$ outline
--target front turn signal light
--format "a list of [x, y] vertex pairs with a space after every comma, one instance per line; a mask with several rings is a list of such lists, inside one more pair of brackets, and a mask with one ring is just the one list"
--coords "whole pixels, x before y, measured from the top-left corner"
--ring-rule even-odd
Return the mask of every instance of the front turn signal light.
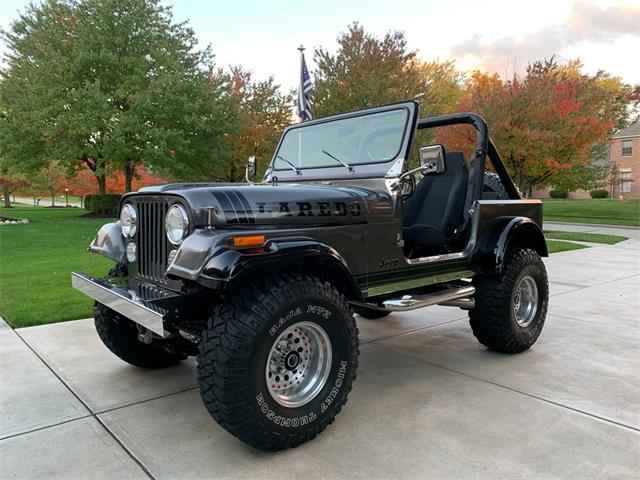
[[233, 246], [236, 248], [245, 248], [260, 247], [265, 244], [265, 239], [264, 235], [260, 235], [256, 236], [249, 236], [233, 237]]

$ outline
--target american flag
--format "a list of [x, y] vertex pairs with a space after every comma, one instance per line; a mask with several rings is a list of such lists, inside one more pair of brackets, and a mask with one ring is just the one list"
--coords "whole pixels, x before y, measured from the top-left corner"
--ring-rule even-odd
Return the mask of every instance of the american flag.
[[301, 64], [300, 85], [298, 91], [297, 107], [298, 115], [304, 123], [304, 121], [312, 120], [311, 110], [311, 106], [309, 98], [309, 94], [313, 89], [313, 84], [312, 84], [303, 53], [301, 48]]

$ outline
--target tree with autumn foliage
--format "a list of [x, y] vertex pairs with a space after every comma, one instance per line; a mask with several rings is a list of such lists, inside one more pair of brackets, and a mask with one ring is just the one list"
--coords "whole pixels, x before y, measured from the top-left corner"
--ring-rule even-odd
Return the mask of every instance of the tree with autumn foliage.
[[314, 73], [314, 89], [312, 93], [313, 116], [320, 117], [390, 103], [409, 100], [419, 100], [423, 114], [434, 115], [445, 113], [455, 108], [460, 97], [462, 76], [451, 62], [423, 62], [418, 59], [416, 50], [408, 50], [405, 33], [397, 31], [388, 33], [381, 39], [367, 32], [357, 23], [353, 23], [337, 38], [338, 48], [335, 54], [322, 48], [315, 49], [314, 57], [317, 67]]
[[[601, 71], [592, 76], [581, 72], [581, 64], [576, 60], [561, 65], [553, 59], [530, 64], [524, 77], [505, 80], [496, 75], [474, 72], [469, 79], [457, 111], [476, 111], [488, 121], [491, 134], [514, 180], [524, 194], [529, 193], [533, 187], [551, 185], [567, 171], [581, 169], [590, 163], [593, 155], [613, 131], [625, 125], [629, 115], [628, 104], [631, 88], [619, 79]], [[448, 148], [470, 152], [476, 134], [469, 128], [449, 127], [438, 130], [437, 140]]]
[[212, 174], [214, 178], [230, 182], [244, 181], [245, 175], [245, 166], [249, 156], [256, 156], [259, 167], [258, 178], [270, 160], [285, 127], [291, 123], [291, 112], [292, 94], [283, 94], [271, 76], [265, 81], [254, 81], [250, 72], [238, 66], [231, 68], [231, 85], [230, 94], [238, 113], [239, 127], [237, 131], [228, 135], [229, 151], [224, 160], [220, 163], [215, 164]]
[[28, 190], [31, 194], [35, 196], [39, 193], [45, 192], [50, 196], [51, 202], [51, 206], [55, 207], [56, 194], [64, 189], [63, 183], [65, 179], [66, 169], [60, 161], [52, 161], [30, 175], [30, 184]]
[[16, 169], [14, 165], [3, 157], [0, 157], [0, 185], [2, 193], [2, 197], [4, 208], [11, 208], [11, 194], [19, 188], [23, 188], [29, 184], [29, 182], [23, 174]]
[[0, 126], [0, 147], [5, 156], [37, 170], [53, 160], [61, 161], [70, 171], [86, 167], [94, 173], [100, 193], [106, 192], [106, 175], [114, 170], [124, 171], [126, 191], [131, 189], [137, 166], [144, 163], [182, 178], [196, 178], [227, 150], [225, 136], [234, 131], [236, 123], [235, 111], [228, 93], [228, 77], [214, 75], [213, 55], [209, 49], [197, 50], [195, 33], [183, 23], [174, 23], [170, 8], [162, 6], [158, 0], [46, 0], [41, 5], [31, 4], [3, 35], [7, 48], [4, 67], [0, 74], [0, 99], [6, 119]]

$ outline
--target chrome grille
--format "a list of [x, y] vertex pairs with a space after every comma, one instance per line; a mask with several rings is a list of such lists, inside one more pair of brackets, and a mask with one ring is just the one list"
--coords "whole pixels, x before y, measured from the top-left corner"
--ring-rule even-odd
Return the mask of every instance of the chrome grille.
[[136, 202], [139, 218], [138, 229], [138, 274], [141, 278], [150, 280], [156, 283], [166, 284], [165, 270], [167, 266], [168, 246], [168, 240], [165, 233], [164, 220], [168, 207], [167, 202], [156, 198], [150, 199], [140, 199]]

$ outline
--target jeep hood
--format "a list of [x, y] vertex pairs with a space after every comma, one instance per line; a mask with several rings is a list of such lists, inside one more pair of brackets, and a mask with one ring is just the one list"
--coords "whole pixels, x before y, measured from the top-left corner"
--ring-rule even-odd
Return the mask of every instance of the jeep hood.
[[212, 225], [217, 226], [241, 224], [297, 226], [307, 224], [345, 224], [366, 222], [368, 211], [368, 200], [379, 197], [378, 193], [358, 187], [314, 184], [282, 184], [278, 185], [264, 184], [198, 183], [190, 184], [178, 183], [144, 188], [138, 192], [130, 194], [125, 197], [145, 196], [178, 197], [189, 206], [196, 227], [208, 226], [210, 217]]

